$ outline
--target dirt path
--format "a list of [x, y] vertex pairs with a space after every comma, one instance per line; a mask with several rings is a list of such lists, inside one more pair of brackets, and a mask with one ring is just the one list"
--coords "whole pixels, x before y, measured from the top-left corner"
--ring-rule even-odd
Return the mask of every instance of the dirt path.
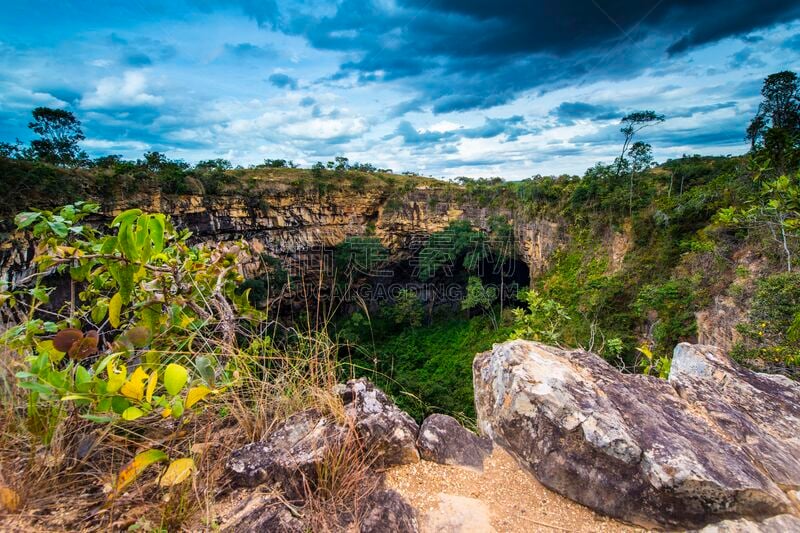
[[420, 523], [423, 533], [444, 532], [472, 533], [496, 531], [500, 533], [561, 531], [578, 532], [629, 532], [641, 530], [598, 514], [547, 489], [521, 468], [511, 456], [496, 446], [493, 454], [486, 460], [483, 473], [425, 461], [392, 469], [387, 473], [386, 484], [401, 493], [420, 513]]

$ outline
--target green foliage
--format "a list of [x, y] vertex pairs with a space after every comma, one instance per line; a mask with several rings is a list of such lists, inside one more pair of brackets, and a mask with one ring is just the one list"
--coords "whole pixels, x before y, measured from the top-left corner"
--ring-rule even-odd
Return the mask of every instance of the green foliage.
[[498, 328], [497, 320], [494, 311], [493, 306], [498, 297], [498, 292], [496, 288], [492, 287], [485, 287], [478, 276], [470, 276], [467, 284], [465, 296], [461, 303], [462, 310], [478, 309], [489, 318], [494, 329]]
[[514, 326], [511, 338], [519, 338], [538, 341], [551, 344], [558, 344], [562, 334], [562, 325], [571, 319], [563, 305], [551, 299], [543, 297], [535, 290], [522, 290], [517, 298], [526, 304], [526, 309], [519, 308], [513, 309]]
[[736, 328], [743, 338], [734, 351], [734, 356], [739, 360], [757, 367], [764, 367], [797, 373], [797, 367], [800, 363], [800, 339], [798, 335], [798, 328], [800, 312], [800, 273], [783, 273], [769, 276], [759, 281], [748, 314], [747, 321]]
[[426, 244], [419, 252], [419, 277], [423, 282], [432, 278], [441, 270], [462, 267], [467, 272], [475, 272], [481, 261], [489, 255], [489, 250], [485, 233], [473, 229], [471, 224], [467, 221], [452, 221], [445, 230], [431, 234]]
[[79, 150], [78, 143], [85, 139], [80, 123], [71, 112], [65, 110], [42, 107], [37, 107], [32, 112], [33, 119], [28, 126], [32, 131], [41, 137], [31, 142], [31, 151], [34, 156], [42, 161], [60, 165], [66, 165], [75, 164], [87, 159], [86, 155]]
[[650, 321], [651, 325], [650, 335], [655, 343], [654, 353], [661, 355], [670, 355], [675, 345], [681, 342], [691, 340], [696, 333], [695, 306], [695, 298], [693, 285], [690, 279], [675, 279], [659, 284], [648, 284], [641, 289], [634, 303], [634, 308], [642, 320]]
[[393, 397], [400, 407], [419, 420], [434, 412], [444, 412], [466, 421], [475, 419], [474, 400], [472, 381], [472, 362], [476, 353], [491, 349], [493, 343], [505, 340], [510, 334], [509, 327], [502, 326], [496, 331], [485, 316], [478, 316], [468, 320], [438, 316], [432, 325], [398, 331], [387, 330], [385, 326], [375, 322], [374, 344], [362, 345], [362, 349], [354, 359], [354, 364], [365, 369], [360, 372], [367, 376]]
[[[233, 317], [252, 314], [246, 298], [236, 295], [235, 289], [241, 278], [235, 267], [238, 259], [247, 255], [245, 244], [206, 248], [188, 246], [188, 232], [176, 232], [164, 214], [148, 214], [134, 208], [116, 216], [105, 235], [81, 221], [99, 208], [95, 204], [77, 203], [54, 212], [42, 211], [20, 213], [15, 220], [19, 229], [29, 231], [39, 240], [38, 275], [32, 277], [32, 288], [5, 289], [0, 300], [7, 306], [29, 305], [28, 320], [10, 328], [1, 336], [10, 348], [24, 355], [29, 368], [17, 374], [20, 387], [29, 391], [29, 418], [46, 442], [51, 438], [55, 412], [70, 411], [95, 422], [131, 422], [156, 411], [177, 418], [218, 386], [216, 379], [224, 374], [221, 366], [210, 372], [190, 373], [190, 368], [208, 368], [217, 359], [221, 365], [235, 345]], [[75, 299], [65, 302], [49, 322], [37, 317], [37, 310], [49, 300], [44, 276], [52, 270], [66, 274], [80, 287]], [[216, 328], [222, 332], [212, 351], [194, 358], [194, 343]], [[203, 339], [203, 345], [208, 351], [210, 341]], [[214, 302], [204, 308], [197, 302]]]
[[413, 328], [421, 326], [424, 315], [424, 310], [421, 302], [415, 292], [409, 289], [401, 289], [395, 298], [393, 304], [385, 308], [384, 315], [397, 325], [407, 325]]
[[662, 379], [667, 379], [669, 376], [671, 365], [671, 359], [665, 355], [659, 356], [654, 355], [647, 344], [643, 344], [642, 346], [637, 347], [637, 351], [643, 356], [639, 363], [639, 366], [643, 374], [648, 375], [656, 375]]

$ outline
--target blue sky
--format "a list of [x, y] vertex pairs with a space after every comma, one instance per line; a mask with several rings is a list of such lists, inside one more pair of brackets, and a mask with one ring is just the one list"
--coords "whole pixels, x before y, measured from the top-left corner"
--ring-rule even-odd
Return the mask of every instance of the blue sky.
[[659, 161], [685, 153], [732, 154], [745, 152], [744, 129], [758, 106], [761, 80], [773, 71], [800, 70], [800, 3], [777, 0], [577, 0], [571, 1], [391, 0], [323, 2], [236, 0], [29, 1], [4, 3], [0, 27], [0, 140], [30, 139], [26, 126], [31, 108], [41, 105], [70, 109], [82, 120], [87, 137], [83, 147], [92, 155], [116, 153], [133, 159], [150, 149], [190, 161], [220, 157], [245, 165], [271, 158], [288, 158], [307, 165], [339, 155], [399, 171], [411, 170], [436, 176], [502, 176], [514, 180], [537, 174], [581, 173], [597, 161], [612, 161], [620, 143], [618, 119], [632, 109], [653, 109], [668, 116], [665, 123], [642, 133]]

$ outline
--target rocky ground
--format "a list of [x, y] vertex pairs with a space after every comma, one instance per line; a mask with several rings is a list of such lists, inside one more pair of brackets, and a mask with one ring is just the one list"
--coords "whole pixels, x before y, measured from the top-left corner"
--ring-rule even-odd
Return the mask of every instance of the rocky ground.
[[486, 532], [527, 533], [533, 531], [606, 532], [641, 531], [634, 527], [598, 514], [546, 488], [527, 472], [504, 450], [496, 447], [485, 461], [483, 471], [425, 461], [397, 467], [386, 473], [386, 484], [404, 497], [418, 512], [421, 532], [455, 532], [470, 533]]

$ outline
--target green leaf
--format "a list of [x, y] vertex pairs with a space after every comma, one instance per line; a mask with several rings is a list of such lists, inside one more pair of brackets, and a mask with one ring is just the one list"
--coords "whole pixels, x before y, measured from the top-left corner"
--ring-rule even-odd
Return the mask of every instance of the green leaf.
[[156, 214], [151, 217], [149, 223], [150, 236], [154, 245], [153, 254], [158, 254], [163, 250], [164, 242], [164, 233], [165, 229], [164, 214]]
[[171, 415], [176, 419], [181, 417], [184, 411], [184, 405], [183, 400], [179, 397], [175, 397], [170, 405], [171, 409]]
[[97, 301], [92, 309], [91, 314], [92, 321], [96, 324], [100, 324], [105, 318], [108, 312], [109, 306], [107, 302], [101, 301]]
[[57, 236], [61, 237], [65, 237], [68, 235], [69, 229], [65, 223], [61, 221], [52, 221], [47, 223], [51, 229]]
[[42, 394], [49, 394], [53, 392], [53, 390], [51, 387], [39, 382], [33, 381], [26, 381], [18, 383], [18, 387]]
[[114, 418], [109, 416], [90, 414], [81, 414], [80, 417], [93, 422], [98, 423], [108, 423], [114, 420]]
[[120, 316], [122, 304], [121, 292], [116, 292], [109, 302], [108, 309], [109, 321], [112, 327], [116, 328], [120, 328]]
[[22, 212], [17, 215], [14, 219], [18, 229], [23, 229], [29, 226], [41, 217], [41, 212]]
[[198, 371], [198, 372], [205, 382], [213, 387], [214, 386], [215, 378], [213, 366], [210, 358], [206, 356], [198, 356], [195, 361], [195, 365]]
[[88, 370], [82, 366], [78, 365], [75, 371], [75, 387], [78, 392], [83, 393], [90, 391], [92, 377]]
[[139, 209], [131, 209], [125, 211], [117, 216], [111, 223], [111, 227], [127, 225], [128, 225], [143, 212]]
[[148, 241], [149, 233], [149, 222], [150, 216], [147, 214], [142, 214], [137, 221], [137, 226], [135, 232], [135, 243], [136, 247], [140, 250], [144, 248], [146, 241]]
[[125, 257], [130, 261], [136, 261], [139, 256], [138, 249], [134, 237], [132, 225], [124, 225], [120, 227], [118, 235], [118, 247]]
[[164, 386], [168, 393], [173, 396], [177, 395], [181, 390], [188, 380], [188, 372], [186, 368], [180, 365], [172, 363], [167, 366], [164, 375]]
[[49, 296], [45, 287], [35, 287], [29, 291], [32, 296], [37, 300], [43, 303], [49, 303]]

